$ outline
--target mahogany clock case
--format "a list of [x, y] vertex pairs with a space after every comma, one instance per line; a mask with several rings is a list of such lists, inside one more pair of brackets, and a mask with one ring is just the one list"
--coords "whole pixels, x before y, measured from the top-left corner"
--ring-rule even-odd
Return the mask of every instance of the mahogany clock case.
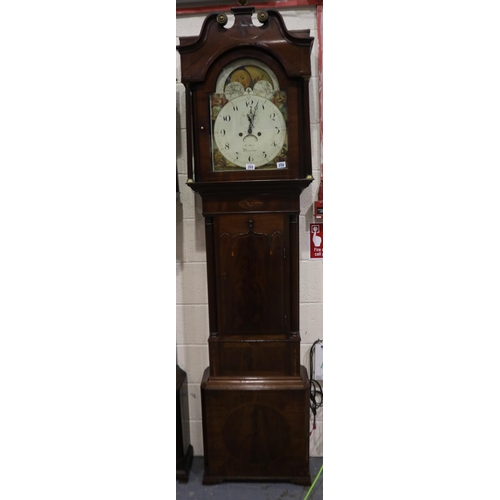
[[[186, 88], [187, 157], [188, 185], [201, 196], [205, 223], [209, 326], [208, 338], [209, 360], [201, 385], [205, 472], [204, 483], [211, 484], [226, 480], [285, 480], [301, 484], [310, 484], [309, 461], [309, 382], [306, 369], [300, 364], [299, 299], [299, 230], [300, 194], [312, 181], [308, 83], [311, 72], [310, 56], [313, 42], [308, 30], [288, 31], [279, 12], [271, 11], [257, 14], [262, 26], [253, 25], [254, 7], [232, 8], [234, 24], [226, 29], [227, 16], [215, 14], [206, 17], [199, 36], [181, 38], [177, 49], [180, 55], [182, 81]], [[210, 100], [216, 89], [218, 80], [242, 60], [258, 60], [274, 74], [287, 99], [286, 126], [288, 149], [285, 168], [233, 168], [218, 170], [214, 169]]]

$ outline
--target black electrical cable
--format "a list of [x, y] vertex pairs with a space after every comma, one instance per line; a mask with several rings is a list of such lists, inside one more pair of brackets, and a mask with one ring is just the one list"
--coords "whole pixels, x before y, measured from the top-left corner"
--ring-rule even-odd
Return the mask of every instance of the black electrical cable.
[[322, 388], [318, 381], [313, 379], [313, 357], [316, 345], [323, 342], [322, 340], [318, 339], [312, 344], [310, 351], [310, 407], [313, 414], [313, 431], [316, 427], [316, 416], [318, 408], [322, 407], [323, 403], [323, 395]]

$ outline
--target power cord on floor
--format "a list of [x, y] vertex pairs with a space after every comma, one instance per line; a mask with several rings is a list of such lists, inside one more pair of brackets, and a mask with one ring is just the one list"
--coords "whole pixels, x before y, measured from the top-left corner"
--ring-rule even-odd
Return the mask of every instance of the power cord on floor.
[[309, 496], [319, 478], [322, 473], [323, 469], [323, 465], [321, 465], [321, 467], [318, 473], [317, 474], [315, 479], [304, 498], [304, 500], [308, 500], [307, 499]]
[[311, 411], [313, 415], [313, 428], [310, 433], [312, 435], [312, 431], [316, 429], [316, 416], [318, 408], [322, 407], [323, 403], [323, 395], [322, 388], [318, 381], [313, 378], [313, 370], [314, 366], [313, 362], [316, 345], [323, 342], [320, 338], [313, 343], [310, 352], [310, 368], [309, 372], [310, 384], [310, 405]]

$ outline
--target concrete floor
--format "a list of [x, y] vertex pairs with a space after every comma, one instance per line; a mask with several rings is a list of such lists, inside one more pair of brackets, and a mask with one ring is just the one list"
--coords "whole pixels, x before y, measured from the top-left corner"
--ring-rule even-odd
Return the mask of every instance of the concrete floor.
[[[203, 470], [203, 457], [194, 457], [192, 467], [189, 476], [189, 480], [185, 483], [177, 481], [176, 494], [176, 499], [203, 500], [207, 499], [228, 500], [303, 500], [310, 488], [289, 483], [224, 482], [220, 484], [207, 486], [202, 486]], [[307, 500], [323, 500], [323, 473], [318, 478]], [[319, 457], [310, 457], [310, 470], [313, 483], [323, 463], [323, 459]]]

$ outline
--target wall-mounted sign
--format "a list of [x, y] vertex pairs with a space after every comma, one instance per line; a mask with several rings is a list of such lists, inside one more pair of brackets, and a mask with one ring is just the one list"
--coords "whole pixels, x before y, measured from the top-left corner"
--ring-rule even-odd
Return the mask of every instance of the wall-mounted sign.
[[323, 223], [311, 223], [310, 226], [309, 245], [310, 249], [309, 258], [313, 260], [318, 259], [323, 259]]

